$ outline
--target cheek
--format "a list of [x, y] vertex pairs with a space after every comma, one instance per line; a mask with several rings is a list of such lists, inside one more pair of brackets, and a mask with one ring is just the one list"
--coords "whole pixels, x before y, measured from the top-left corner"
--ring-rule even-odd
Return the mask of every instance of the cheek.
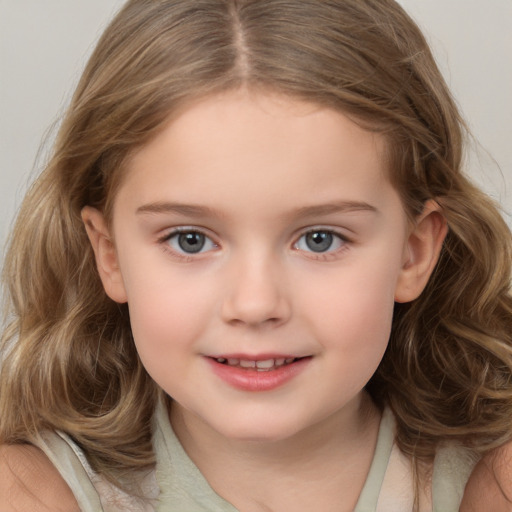
[[308, 317], [311, 324], [317, 331], [316, 335], [321, 343], [330, 345], [344, 352], [348, 359], [374, 360], [378, 363], [387, 345], [390, 333], [394, 306], [394, 295], [398, 271], [394, 265], [381, 261], [379, 265], [368, 265], [363, 262], [359, 265], [355, 265], [329, 275], [324, 275], [321, 280], [316, 280], [316, 287], [303, 283], [304, 289], [308, 293], [301, 293], [305, 301], [301, 307], [305, 311], [309, 312]]
[[317, 324], [315, 336], [328, 356], [325, 358], [331, 374], [338, 376], [334, 382], [336, 389], [343, 389], [344, 396], [350, 396], [359, 393], [367, 384], [377, 369], [387, 348], [391, 330], [394, 303], [392, 294], [386, 291], [387, 286], [378, 290], [374, 287], [362, 286], [354, 289], [349, 293], [341, 287], [330, 292], [330, 298], [323, 307], [317, 309], [317, 317], [323, 320]]
[[126, 279], [126, 285], [132, 330], [136, 346], [142, 360], [147, 367], [156, 364], [172, 364], [172, 357], [201, 338], [209, 323], [215, 302], [212, 296], [213, 288], [210, 283], [200, 279], [193, 279], [185, 272], [168, 272], [163, 267], [159, 270], [155, 267], [142, 271], [143, 266], [138, 266], [141, 271], [130, 272]]

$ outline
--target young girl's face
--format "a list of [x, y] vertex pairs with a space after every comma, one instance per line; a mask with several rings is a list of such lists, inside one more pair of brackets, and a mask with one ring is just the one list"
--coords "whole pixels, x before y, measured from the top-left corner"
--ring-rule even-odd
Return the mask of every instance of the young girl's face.
[[175, 406], [188, 422], [198, 422], [228, 438], [262, 440], [284, 439], [326, 421], [356, 416], [365, 386], [379, 364], [389, 339], [394, 300], [408, 300], [418, 293], [412, 276], [417, 240], [413, 240], [399, 196], [387, 178], [382, 137], [366, 131], [338, 112], [278, 96], [237, 91], [205, 99], [188, 108], [132, 158], [114, 204], [112, 231], [116, 253], [109, 254], [108, 244], [96, 253], [107, 293], [118, 302], [128, 301], [134, 338], [140, 357], [151, 376], [175, 401]]

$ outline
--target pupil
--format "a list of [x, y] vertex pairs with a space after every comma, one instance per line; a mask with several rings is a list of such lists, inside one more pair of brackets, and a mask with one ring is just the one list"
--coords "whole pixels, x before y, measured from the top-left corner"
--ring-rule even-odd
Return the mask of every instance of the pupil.
[[317, 232], [310, 233], [306, 235], [306, 243], [309, 249], [315, 252], [323, 252], [330, 248], [333, 240], [333, 236], [330, 232], [321, 231]]
[[194, 233], [184, 233], [179, 235], [178, 242], [181, 249], [186, 252], [191, 253], [196, 253], [200, 251], [204, 247], [205, 241], [205, 236], [199, 233]]

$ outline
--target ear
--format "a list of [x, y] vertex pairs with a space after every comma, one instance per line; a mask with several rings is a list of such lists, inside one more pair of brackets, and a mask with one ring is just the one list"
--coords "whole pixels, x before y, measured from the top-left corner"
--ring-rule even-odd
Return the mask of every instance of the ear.
[[113, 300], [119, 303], [123, 303], [127, 302], [127, 298], [124, 284], [118, 262], [116, 249], [108, 230], [106, 222], [102, 213], [98, 209], [87, 206], [81, 210], [81, 216], [94, 252], [97, 268], [106, 293]]
[[439, 258], [443, 242], [448, 231], [447, 223], [440, 206], [434, 200], [430, 200], [425, 203], [423, 212], [419, 215], [411, 229], [404, 250], [404, 257], [403, 264], [395, 292], [395, 301], [402, 303], [409, 302], [417, 298], [425, 287]]

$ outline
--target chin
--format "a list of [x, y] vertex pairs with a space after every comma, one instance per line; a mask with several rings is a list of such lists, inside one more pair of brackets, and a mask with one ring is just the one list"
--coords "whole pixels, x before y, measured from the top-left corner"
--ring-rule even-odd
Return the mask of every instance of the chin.
[[252, 421], [247, 421], [233, 422], [228, 425], [217, 426], [216, 430], [223, 436], [234, 441], [245, 442], [268, 442], [270, 443], [283, 441], [292, 437], [297, 434], [299, 430], [296, 425], [292, 425], [283, 422], [267, 421], [255, 421], [253, 418]]

